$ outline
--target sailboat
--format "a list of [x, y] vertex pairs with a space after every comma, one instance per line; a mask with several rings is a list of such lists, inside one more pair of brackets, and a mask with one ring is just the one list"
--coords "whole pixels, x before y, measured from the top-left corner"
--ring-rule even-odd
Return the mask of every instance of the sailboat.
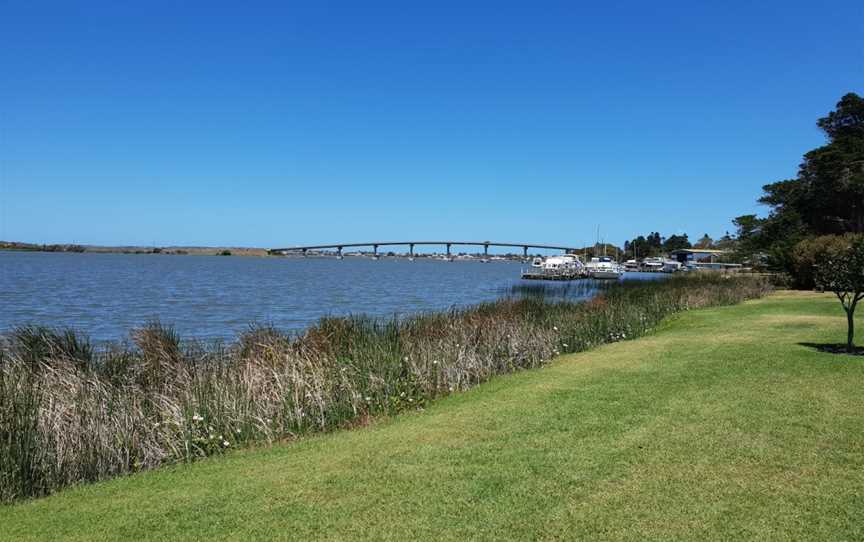
[[[595, 279], [606, 280], [616, 280], [621, 278], [624, 273], [624, 267], [609, 257], [605, 256], [606, 245], [604, 241], [603, 245], [604, 255], [601, 257], [592, 257], [590, 261], [584, 264], [590, 276]], [[597, 230], [597, 237], [599, 243], [599, 224]]]
[[608, 257], [604, 256], [602, 257], [595, 257], [585, 264], [591, 277], [597, 279], [601, 279], [605, 280], [610, 279], [614, 280], [623, 277], [624, 270], [622, 266]]

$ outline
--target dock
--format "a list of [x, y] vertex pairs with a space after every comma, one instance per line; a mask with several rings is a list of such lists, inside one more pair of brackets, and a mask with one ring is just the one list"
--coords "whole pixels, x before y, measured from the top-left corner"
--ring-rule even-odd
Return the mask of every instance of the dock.
[[531, 268], [522, 272], [520, 277], [524, 280], [568, 281], [589, 278], [589, 274], [585, 271], [581, 269], [553, 269]]

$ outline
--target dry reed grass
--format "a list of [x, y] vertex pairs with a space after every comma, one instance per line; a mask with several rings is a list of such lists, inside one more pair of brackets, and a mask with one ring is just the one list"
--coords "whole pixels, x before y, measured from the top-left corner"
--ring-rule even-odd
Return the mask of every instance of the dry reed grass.
[[204, 347], [196, 343], [184, 343], [171, 328], [153, 322], [131, 333], [132, 344], [96, 349], [78, 333], [34, 327], [19, 328], [0, 344], [0, 502], [45, 495], [71, 484], [94, 481], [174, 463], [192, 461], [252, 443], [268, 443], [309, 433], [356, 425], [372, 417], [423, 407], [429, 400], [477, 385], [496, 375], [541, 366], [560, 353], [581, 351], [599, 344], [642, 336], [668, 314], [699, 307], [734, 303], [763, 295], [770, 288], [763, 279], [702, 276], [612, 287], [590, 302], [550, 300], [535, 289], [471, 308], [418, 316], [400, 321], [384, 321], [365, 317], [325, 318], [302, 335], [292, 338], [270, 327], [253, 328], [228, 347]]

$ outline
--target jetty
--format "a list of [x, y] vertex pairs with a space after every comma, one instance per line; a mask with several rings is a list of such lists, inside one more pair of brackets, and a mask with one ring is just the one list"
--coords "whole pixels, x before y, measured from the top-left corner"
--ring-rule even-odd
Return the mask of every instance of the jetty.
[[566, 281], [589, 278], [587, 272], [583, 271], [561, 270], [563, 271], [553, 270], [548, 270], [541, 268], [531, 268], [533, 269], [523, 270], [520, 277], [524, 280]]

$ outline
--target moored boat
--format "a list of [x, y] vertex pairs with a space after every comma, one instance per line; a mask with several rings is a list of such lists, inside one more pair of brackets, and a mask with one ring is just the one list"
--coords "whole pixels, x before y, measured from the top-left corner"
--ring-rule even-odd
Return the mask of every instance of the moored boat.
[[624, 270], [622, 266], [608, 257], [593, 257], [586, 265], [587, 270], [592, 278], [604, 280], [614, 280], [623, 277]]
[[522, 279], [547, 280], [570, 280], [584, 277], [588, 275], [579, 257], [573, 254], [566, 254], [559, 256], [552, 256], [545, 258], [535, 258], [532, 263], [530, 270], [522, 273]]

